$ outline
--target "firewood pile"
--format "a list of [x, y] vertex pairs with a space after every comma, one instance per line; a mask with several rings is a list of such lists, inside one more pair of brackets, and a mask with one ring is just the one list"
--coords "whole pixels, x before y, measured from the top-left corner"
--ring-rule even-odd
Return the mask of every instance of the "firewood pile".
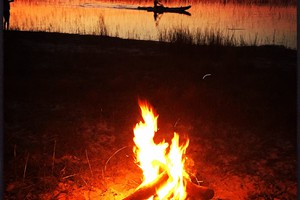
[[[156, 179], [151, 182], [147, 184], [141, 185], [136, 189], [134, 193], [123, 199], [124, 200], [138, 200], [147, 199], [151, 197], [156, 195], [156, 191], [160, 189], [168, 180], [169, 176], [167, 172], [162, 172]], [[211, 189], [207, 187], [202, 186], [195, 184], [189, 180], [186, 180], [186, 185], [187, 199], [194, 200], [208, 200], [213, 198], [214, 194], [214, 190]]]

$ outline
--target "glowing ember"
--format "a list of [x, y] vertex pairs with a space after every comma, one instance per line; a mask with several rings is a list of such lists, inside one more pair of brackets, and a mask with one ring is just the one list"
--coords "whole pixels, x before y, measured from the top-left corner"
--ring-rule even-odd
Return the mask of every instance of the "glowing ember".
[[[168, 175], [168, 179], [166, 183], [156, 191], [157, 199], [167, 199], [182, 200], [186, 198], [186, 181], [190, 179], [184, 168], [184, 161], [183, 156], [189, 143], [189, 139], [182, 145], [179, 144], [179, 135], [175, 133], [170, 145], [164, 141], [158, 144], [154, 143], [154, 137], [157, 130], [157, 123], [158, 115], [155, 115], [151, 106], [146, 102], [139, 101], [139, 104], [144, 122], [139, 122], [134, 129], [134, 139], [135, 145], [133, 150], [136, 156], [136, 161], [142, 170], [144, 178], [140, 187], [156, 179], [161, 174], [165, 171]], [[154, 198], [153, 195], [149, 200]]]

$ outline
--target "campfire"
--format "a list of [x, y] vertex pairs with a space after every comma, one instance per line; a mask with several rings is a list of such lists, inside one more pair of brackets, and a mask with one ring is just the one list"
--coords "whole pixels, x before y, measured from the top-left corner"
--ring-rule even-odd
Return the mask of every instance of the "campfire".
[[188, 173], [185, 170], [185, 154], [189, 144], [189, 138], [180, 145], [179, 138], [179, 134], [175, 132], [170, 144], [164, 141], [157, 144], [154, 140], [154, 137], [157, 132], [157, 122], [158, 116], [148, 102], [144, 101], [139, 101], [139, 104], [143, 120], [136, 124], [134, 131], [134, 138], [133, 138], [135, 145], [133, 148], [136, 164], [142, 169], [143, 175], [143, 181], [136, 189], [134, 193], [124, 199], [125, 200], [157, 199], [164, 200], [170, 199], [174, 200], [197, 199], [211, 199], [214, 195], [214, 191], [209, 188], [195, 184], [191, 180]]

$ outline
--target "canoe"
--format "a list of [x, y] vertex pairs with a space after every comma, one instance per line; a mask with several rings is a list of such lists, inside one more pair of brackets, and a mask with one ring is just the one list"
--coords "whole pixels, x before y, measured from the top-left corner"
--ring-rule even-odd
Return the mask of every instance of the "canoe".
[[191, 8], [190, 4], [189, 6], [179, 7], [166, 7], [162, 6], [154, 7], [138, 7], [138, 10], [145, 10], [149, 12], [155, 12], [160, 13], [169, 12], [180, 13], [184, 13], [190, 8]]

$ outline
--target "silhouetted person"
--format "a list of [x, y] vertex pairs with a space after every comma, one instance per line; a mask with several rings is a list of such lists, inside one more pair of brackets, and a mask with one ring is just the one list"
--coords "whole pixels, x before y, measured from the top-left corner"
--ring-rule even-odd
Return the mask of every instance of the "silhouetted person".
[[3, 5], [3, 13], [4, 23], [3, 23], [5, 31], [6, 30], [10, 29], [9, 28], [10, 12], [10, 3], [14, 1], [15, 0], [4, 0]]
[[160, 0], [154, 0], [154, 8], [156, 8], [160, 6], [164, 6], [163, 5]]

